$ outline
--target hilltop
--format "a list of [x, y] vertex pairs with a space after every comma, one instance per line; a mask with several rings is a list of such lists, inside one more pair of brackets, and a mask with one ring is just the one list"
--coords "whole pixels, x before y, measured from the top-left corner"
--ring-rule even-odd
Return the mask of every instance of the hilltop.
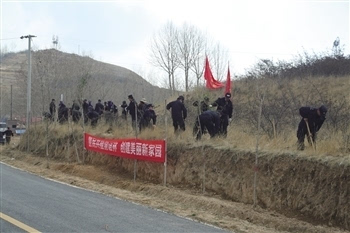
[[[48, 106], [52, 98], [59, 99], [62, 93], [65, 104], [69, 107], [74, 99], [80, 100], [84, 98], [91, 100], [93, 104], [99, 99], [106, 101], [111, 100], [116, 104], [120, 105], [123, 100], [127, 100], [127, 96], [131, 94], [138, 100], [145, 97], [149, 102], [156, 104], [170, 95], [167, 89], [157, 87], [148, 82], [139, 75], [132, 71], [123, 67], [101, 62], [93, 59], [89, 57], [66, 53], [53, 49], [47, 50], [41, 50], [32, 52], [32, 106], [33, 116], [41, 116], [43, 111], [48, 111]], [[13, 91], [13, 114], [16, 116], [24, 116], [26, 108], [26, 98], [28, 66], [27, 55], [25, 52], [5, 54], [1, 59], [1, 67], [0, 69], [3, 82], [2, 104], [3, 114], [9, 115], [10, 109], [10, 90], [9, 86], [12, 85]]]

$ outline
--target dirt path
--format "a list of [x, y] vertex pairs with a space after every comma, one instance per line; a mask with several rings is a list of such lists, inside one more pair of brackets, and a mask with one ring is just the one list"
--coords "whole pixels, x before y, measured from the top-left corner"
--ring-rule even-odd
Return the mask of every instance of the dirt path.
[[134, 182], [132, 178], [124, 175], [116, 175], [115, 171], [106, 170], [105, 167], [78, 164], [52, 160], [48, 161], [45, 157], [41, 157], [27, 154], [16, 150], [12, 144], [12, 148], [9, 146], [1, 146], [0, 153], [2, 162], [38, 175], [80, 187], [99, 192], [133, 202], [145, 205], [175, 214], [181, 216], [208, 223], [231, 231], [238, 232], [270, 233], [277, 232], [322, 232], [326, 233], [331, 232], [345, 232], [338, 229], [325, 226], [315, 226], [307, 222], [299, 220], [295, 218], [289, 218], [273, 211], [260, 208], [253, 209], [253, 206], [220, 199], [220, 197], [207, 194], [198, 193], [198, 190], [184, 189], [172, 187], [167, 187], [139, 181]]

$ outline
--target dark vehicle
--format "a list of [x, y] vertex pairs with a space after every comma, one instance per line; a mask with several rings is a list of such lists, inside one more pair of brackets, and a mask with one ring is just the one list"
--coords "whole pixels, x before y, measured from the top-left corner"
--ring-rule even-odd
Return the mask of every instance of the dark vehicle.
[[26, 129], [24, 128], [25, 129], [16, 128], [15, 131], [16, 136], [17, 135], [21, 135], [25, 133]]
[[4, 145], [5, 144], [5, 140], [6, 140], [4, 132], [0, 132], [0, 144]]
[[0, 122], [0, 132], [3, 132], [7, 130], [7, 126], [6, 122]]
[[0, 144], [5, 144], [6, 140], [4, 132], [7, 130], [7, 126], [6, 122], [0, 122]]

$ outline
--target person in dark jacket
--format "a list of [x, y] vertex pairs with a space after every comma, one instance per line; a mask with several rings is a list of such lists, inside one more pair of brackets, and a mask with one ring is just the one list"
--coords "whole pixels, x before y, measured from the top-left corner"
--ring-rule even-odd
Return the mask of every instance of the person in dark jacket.
[[211, 105], [213, 106], [217, 106], [217, 111], [221, 112], [221, 116], [220, 135], [221, 135], [225, 137], [227, 136], [227, 128], [230, 121], [231, 123], [233, 109], [233, 105], [230, 99], [231, 98], [231, 94], [230, 93], [226, 93], [224, 97], [220, 98], [219, 98]]
[[107, 107], [105, 109], [104, 113], [104, 117], [106, 121], [106, 123], [110, 125], [110, 129], [112, 127], [116, 120], [118, 115], [117, 114], [117, 110], [115, 113], [115, 106], [113, 102], [112, 101], [108, 101], [107, 103]]
[[82, 114], [81, 114], [80, 110], [80, 106], [79, 105], [76, 101], [77, 100], [73, 100], [73, 105], [72, 103], [71, 111], [72, 121], [76, 123], [78, 123], [80, 119]]
[[101, 101], [100, 99], [99, 99], [95, 106], [95, 110], [98, 114], [99, 112], [99, 115], [102, 115], [104, 110], [104, 106]]
[[105, 100], [104, 105], [104, 111], [108, 110], [107, 109], [107, 102]]
[[118, 116], [118, 106], [116, 105], [111, 101], [112, 104], [111, 111], [117, 119]]
[[156, 123], [156, 120], [157, 116], [154, 110], [153, 109], [154, 106], [151, 104], [147, 104], [143, 113], [143, 116], [141, 117], [139, 127], [140, 131], [146, 128], [151, 128], [152, 130]]
[[196, 140], [200, 140], [202, 135], [205, 131], [206, 128], [209, 133], [212, 139], [214, 137], [219, 133], [220, 129], [220, 122], [221, 112], [215, 111], [207, 110], [198, 116], [195, 127], [196, 129], [197, 127]]
[[173, 120], [174, 132], [177, 133], [179, 132], [179, 127], [180, 129], [180, 130], [185, 131], [185, 124], [184, 120], [186, 119], [187, 115], [187, 110], [184, 105], [184, 97], [182, 96], [180, 96], [177, 98], [178, 99], [167, 104], [166, 109], [169, 110], [170, 110], [171, 107], [171, 115]]
[[198, 110], [198, 114], [204, 113], [202, 112], [209, 110], [209, 99], [208, 97], [204, 97], [204, 100], [199, 103], [201, 104], [198, 104], [198, 101], [195, 101], [193, 104], [193, 106], [198, 107], [199, 111]]
[[68, 122], [68, 117], [69, 111], [65, 104], [64, 105], [63, 101], [60, 101], [58, 112], [58, 120], [60, 124], [62, 124], [66, 122], [67, 120]]
[[11, 138], [11, 137], [15, 136], [14, 135], [11, 129], [10, 128], [9, 126], [7, 129], [7, 130], [4, 131], [5, 136], [6, 140], [6, 144], [10, 144]]
[[78, 110], [74, 109], [70, 110], [72, 111], [72, 121], [76, 123], [78, 123], [82, 115], [82, 113]]
[[[304, 144], [305, 135], [309, 135], [308, 139], [308, 140], [310, 144], [312, 139], [313, 144], [316, 145], [316, 134], [320, 129], [324, 122], [326, 118], [327, 108], [323, 105], [318, 108], [308, 107], [302, 107], [298, 110], [302, 118], [299, 124], [297, 132], [298, 144], [298, 150], [304, 150], [305, 147]], [[311, 134], [310, 136], [308, 130], [308, 126]]]
[[137, 107], [138, 109], [138, 119], [142, 119], [141, 118], [143, 115], [147, 107], [147, 103], [148, 104], [145, 98], [142, 98], [139, 103]]
[[87, 115], [88, 119], [91, 121], [91, 126], [94, 127], [97, 125], [98, 120], [100, 116], [99, 113], [94, 110], [92, 106], [89, 106], [88, 112]]
[[110, 112], [111, 110], [112, 105], [112, 101], [108, 101], [106, 102], [105, 103], [105, 107], [104, 108], [105, 112]]
[[132, 120], [132, 128], [135, 129], [136, 129], [136, 116], [137, 108], [137, 104], [133, 96], [131, 95], [128, 96], [129, 102], [129, 104], [127, 108], [128, 111], [131, 116]]
[[79, 111], [80, 110], [80, 106], [79, 105], [76, 101], [77, 100], [73, 100], [72, 108], [70, 109], [74, 110], [78, 110]]
[[56, 112], [56, 108], [55, 99], [52, 99], [52, 100], [49, 106], [50, 116], [51, 114], [51, 120], [54, 121], [55, 116]]
[[128, 105], [127, 105], [126, 101], [123, 101], [121, 105], [120, 106], [122, 109], [122, 119], [126, 120], [127, 118], [127, 109]]
[[82, 106], [83, 110], [83, 114], [87, 114], [88, 112], [89, 105], [86, 98], [85, 100], [84, 98]]
[[45, 120], [46, 119], [52, 120], [52, 117], [50, 113], [48, 112], [43, 112], [43, 116]]
[[117, 122], [118, 118], [118, 109], [117, 105], [114, 104], [113, 101], [108, 101], [107, 106], [108, 104], [108, 109], [110, 110], [106, 111], [106, 122], [110, 124], [110, 126], [111, 128], [113, 124]]
[[[196, 135], [198, 131], [197, 122], [198, 124], [198, 116], [205, 111], [209, 110], [209, 99], [208, 97], [204, 97], [204, 100], [199, 103], [199, 101], [197, 101], [193, 102], [193, 106], [197, 107], [197, 110], [198, 114], [196, 118], [196, 120], [193, 129], [193, 134]], [[207, 133], [204, 130], [203, 134]]]
[[88, 121], [87, 112], [88, 114], [89, 105], [86, 98], [85, 100], [84, 98], [82, 106], [83, 110], [84, 122], [86, 125]]

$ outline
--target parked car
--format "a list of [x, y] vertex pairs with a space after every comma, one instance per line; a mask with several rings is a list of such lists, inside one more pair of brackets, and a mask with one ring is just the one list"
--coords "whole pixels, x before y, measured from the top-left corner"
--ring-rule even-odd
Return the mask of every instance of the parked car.
[[7, 126], [6, 122], [0, 122], [0, 132], [3, 132], [7, 130]]
[[0, 144], [5, 144], [6, 140], [6, 137], [4, 133], [7, 129], [7, 124], [4, 122], [0, 122]]
[[15, 131], [16, 136], [17, 135], [21, 135], [25, 133], [26, 129], [24, 128], [25, 129], [16, 128]]

